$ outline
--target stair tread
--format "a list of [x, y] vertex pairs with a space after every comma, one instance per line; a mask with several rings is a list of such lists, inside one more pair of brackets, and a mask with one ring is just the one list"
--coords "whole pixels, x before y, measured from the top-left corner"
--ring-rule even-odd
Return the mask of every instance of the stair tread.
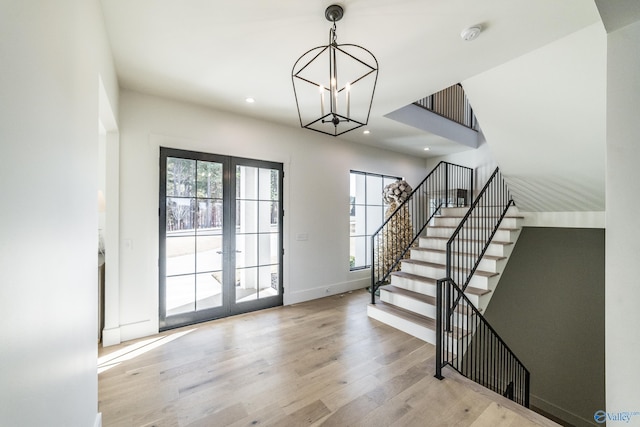
[[478, 288], [470, 286], [467, 286], [466, 290], [465, 288], [465, 293], [468, 293], [473, 295], [482, 296], [487, 294], [491, 292], [491, 290]]
[[[383, 285], [380, 289], [391, 293], [403, 295], [407, 297], [435, 306], [437, 302], [435, 297], [428, 295], [423, 294], [405, 289], [391, 285]], [[458, 304], [455, 311], [467, 315], [471, 310], [468, 306], [462, 304]]]
[[[412, 280], [420, 281], [427, 284], [435, 286], [437, 284], [437, 280], [435, 279], [410, 273], [399, 271], [391, 272], [391, 276], [396, 276]], [[471, 286], [467, 286], [466, 292], [473, 295], [480, 296], [485, 295], [491, 292], [490, 290], [478, 288]]]
[[[412, 247], [411, 250], [415, 250], [429, 252], [445, 253], [446, 255], [446, 250], [436, 249], [421, 247]], [[496, 256], [484, 254], [483, 258], [497, 261], [506, 259], [508, 257], [500, 256]], [[476, 254], [464, 253], [462, 254], [465, 255], [474, 255]]]
[[[405, 263], [421, 265], [423, 266], [437, 268], [445, 268], [447, 267], [443, 264], [434, 263], [430, 262], [411, 259], [402, 259], [400, 263]], [[493, 277], [499, 275], [499, 273], [488, 272], [484, 271], [476, 270], [474, 274], [484, 277]]]

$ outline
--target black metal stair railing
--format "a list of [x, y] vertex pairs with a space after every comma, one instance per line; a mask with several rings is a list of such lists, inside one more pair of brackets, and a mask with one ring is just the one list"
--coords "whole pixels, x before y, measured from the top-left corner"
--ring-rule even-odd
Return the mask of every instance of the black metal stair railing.
[[467, 297], [464, 293], [509, 209], [514, 203], [507, 186], [497, 167], [446, 244], [446, 277], [438, 282], [437, 288], [436, 351], [436, 378], [442, 378], [442, 368], [448, 364], [463, 375], [494, 391], [498, 392], [527, 407], [529, 403], [530, 376], [529, 372]]
[[[436, 333], [436, 378], [442, 379], [442, 368], [448, 365], [467, 378], [528, 408], [530, 392], [530, 373], [509, 347], [491, 326], [458, 286], [451, 279], [442, 279], [437, 282]], [[455, 300], [459, 301], [457, 309], [449, 311]]]
[[375, 294], [379, 287], [387, 282], [392, 272], [398, 270], [400, 264], [423, 231], [442, 206], [457, 205], [468, 206], [472, 199], [473, 179], [473, 169], [445, 162], [440, 162], [412, 192], [408, 198], [392, 213], [371, 237], [371, 302], [375, 305]]
[[453, 280], [464, 292], [471, 280], [509, 208], [514, 204], [513, 200], [498, 168], [497, 167], [450, 238], [447, 244], [446, 261], [447, 259], [446, 277]]

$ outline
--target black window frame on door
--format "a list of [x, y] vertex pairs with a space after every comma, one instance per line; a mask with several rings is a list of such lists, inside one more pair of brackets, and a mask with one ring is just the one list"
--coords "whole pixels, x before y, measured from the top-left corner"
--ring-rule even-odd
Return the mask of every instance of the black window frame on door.
[[[159, 323], [161, 331], [252, 311], [283, 305], [283, 257], [284, 253], [283, 244], [283, 191], [284, 175], [282, 163], [213, 154], [165, 147], [160, 147], [159, 206], [159, 259], [158, 263], [159, 283]], [[166, 305], [167, 301], [166, 279], [167, 197], [167, 158], [175, 158], [222, 164], [223, 189], [222, 194], [223, 201], [222, 240], [222, 268], [226, 269], [222, 281], [223, 294], [221, 306], [197, 310], [177, 314], [167, 315]], [[277, 252], [277, 295], [256, 298], [252, 301], [236, 302], [236, 237], [237, 233], [236, 170], [237, 165], [278, 171], [277, 218], [278, 247]]]

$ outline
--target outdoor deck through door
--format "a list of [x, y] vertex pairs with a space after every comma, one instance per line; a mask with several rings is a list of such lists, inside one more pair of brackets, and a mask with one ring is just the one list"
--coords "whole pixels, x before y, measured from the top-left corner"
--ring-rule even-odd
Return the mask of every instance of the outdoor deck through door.
[[270, 162], [165, 148], [160, 149], [160, 230], [159, 237], [160, 329], [163, 330], [245, 312], [281, 305], [283, 301], [282, 274], [282, 164]]

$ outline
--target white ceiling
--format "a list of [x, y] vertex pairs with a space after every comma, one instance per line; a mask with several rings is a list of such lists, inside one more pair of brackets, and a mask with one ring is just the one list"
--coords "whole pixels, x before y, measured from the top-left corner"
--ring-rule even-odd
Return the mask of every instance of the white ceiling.
[[[103, 0], [102, 5], [121, 87], [200, 104], [291, 126], [299, 127], [290, 71], [297, 58], [312, 47], [327, 44], [330, 23], [324, 18], [324, 11], [331, 1], [275, 0], [271, 1], [257, 0], [217, 1], [213, 0]], [[593, 1], [588, 0], [374, 0], [344, 0], [345, 17], [337, 24], [338, 43], [352, 43], [364, 46], [377, 57], [380, 70], [367, 135], [355, 130], [340, 138], [425, 157], [445, 154], [465, 149], [439, 137], [388, 119], [384, 115], [436, 91], [471, 78], [595, 23], [600, 19]], [[461, 29], [480, 23], [485, 30], [474, 42], [463, 42], [460, 37]], [[245, 97], [256, 98], [255, 104], [246, 104]], [[430, 152], [422, 151], [425, 146], [433, 147]]]

